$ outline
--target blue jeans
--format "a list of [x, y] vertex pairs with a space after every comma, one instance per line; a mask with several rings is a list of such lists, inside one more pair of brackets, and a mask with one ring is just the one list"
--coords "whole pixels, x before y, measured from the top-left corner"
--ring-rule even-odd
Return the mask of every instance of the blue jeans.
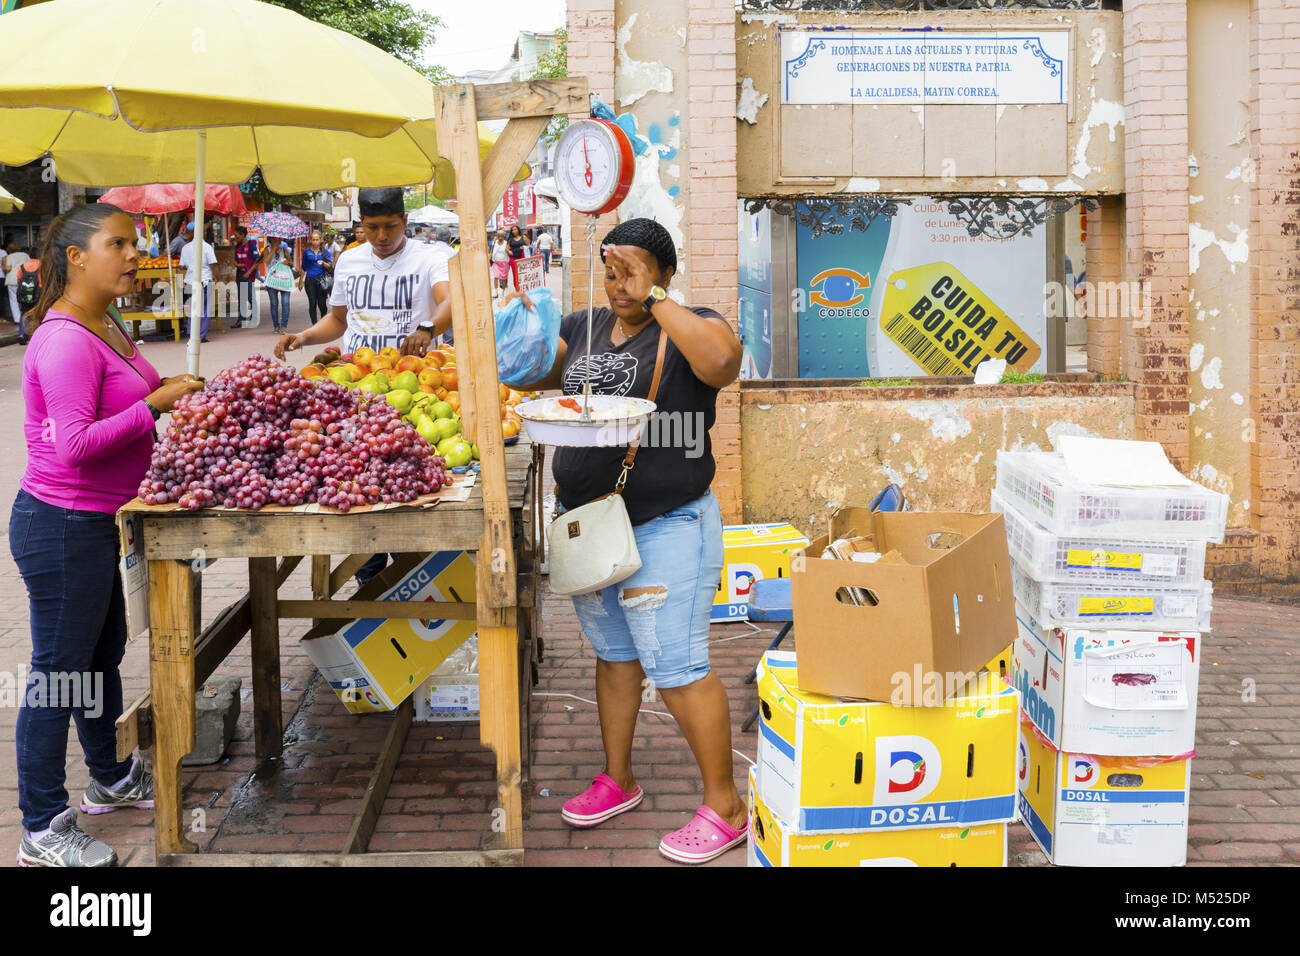
[[92, 779], [109, 787], [127, 775], [132, 763], [117, 761], [115, 722], [122, 712], [123, 700], [119, 666], [125, 650], [127, 632], [124, 600], [118, 566], [120, 544], [113, 514], [65, 509], [50, 505], [20, 489], [12, 509], [9, 529], [11, 553], [28, 590], [33, 651], [27, 685], [16, 720], [18, 798], [26, 830], [41, 831], [67, 807], [66, 756], [69, 717], [73, 719]]
[[[630, 577], [614, 586], [572, 598], [579, 623], [599, 659], [612, 662], [640, 661], [643, 671], [657, 687], [672, 688], [690, 685], [709, 674], [708, 634], [713, 601], [723, 565], [722, 524], [719, 505], [711, 492], [632, 529], [643, 566]], [[627, 597], [628, 590], [651, 589], [646, 593]]]
[[267, 291], [269, 296], [271, 316], [274, 329], [286, 329], [290, 315], [290, 291], [278, 291], [268, 288]]

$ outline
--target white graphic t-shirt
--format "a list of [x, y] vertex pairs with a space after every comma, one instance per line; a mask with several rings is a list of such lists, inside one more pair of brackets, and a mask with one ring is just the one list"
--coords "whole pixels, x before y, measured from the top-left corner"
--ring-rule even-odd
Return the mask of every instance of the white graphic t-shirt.
[[347, 306], [347, 327], [343, 349], [350, 353], [363, 346], [377, 350], [390, 346], [397, 347], [421, 323], [431, 321], [434, 308], [432, 288], [435, 283], [449, 280], [446, 260], [434, 252], [428, 244], [407, 240], [398, 252], [386, 259], [378, 258], [369, 244], [344, 251], [338, 258], [329, 302], [331, 306]]

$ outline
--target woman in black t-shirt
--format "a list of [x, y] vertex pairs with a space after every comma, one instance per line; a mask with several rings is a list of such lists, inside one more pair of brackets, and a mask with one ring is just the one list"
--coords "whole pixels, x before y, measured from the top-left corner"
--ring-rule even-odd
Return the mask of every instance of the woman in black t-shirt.
[[527, 237], [523, 234], [521, 229], [517, 224], [511, 228], [508, 241], [510, 258], [513, 260], [522, 258], [529, 250], [529, 245]]
[[[690, 863], [706, 862], [745, 841], [747, 808], [734, 784], [729, 710], [723, 682], [708, 667], [708, 635], [711, 607], [723, 564], [722, 527], [718, 504], [709, 488], [716, 469], [707, 432], [714, 422], [717, 391], [737, 379], [742, 351], [735, 332], [715, 310], [680, 306], [664, 293], [676, 270], [676, 251], [667, 229], [649, 219], [634, 219], [614, 227], [601, 246], [609, 308], [593, 310], [592, 357], [586, 356], [586, 312], [564, 318], [556, 362], [548, 378], [527, 388], [562, 388], [566, 394], [580, 394], [588, 377], [595, 393], [646, 398], [650, 390], [661, 331], [668, 336], [654, 414], [623, 492], [642, 562], [641, 569], [618, 585], [573, 598], [577, 616], [597, 655], [596, 693], [607, 766], [587, 791], [564, 804], [563, 818], [575, 827], [591, 827], [637, 806], [644, 795], [631, 769], [632, 745], [645, 677], [650, 678], [687, 739], [703, 776], [704, 800], [693, 821], [662, 839], [660, 851], [671, 860]], [[613, 491], [627, 448], [566, 448], [557, 448], [553, 467], [561, 509], [572, 509]]]

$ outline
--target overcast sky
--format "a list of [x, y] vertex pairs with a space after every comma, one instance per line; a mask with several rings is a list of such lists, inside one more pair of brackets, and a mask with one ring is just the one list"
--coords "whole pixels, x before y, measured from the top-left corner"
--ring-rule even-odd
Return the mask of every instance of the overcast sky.
[[435, 45], [426, 51], [426, 61], [442, 66], [455, 75], [462, 75], [469, 70], [501, 68], [508, 62], [518, 31], [548, 32], [565, 24], [565, 0], [408, 0], [413, 7], [430, 12], [443, 20], [443, 27], [437, 32]]

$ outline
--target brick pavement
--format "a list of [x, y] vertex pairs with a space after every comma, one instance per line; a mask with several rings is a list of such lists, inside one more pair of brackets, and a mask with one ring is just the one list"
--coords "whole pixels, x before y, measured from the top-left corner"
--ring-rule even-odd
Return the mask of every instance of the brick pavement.
[[[1300, 609], [1221, 597], [1215, 604], [1213, 635], [1205, 642], [1192, 792], [1189, 863], [1193, 865], [1300, 863], [1300, 666], [1295, 639], [1300, 630]], [[186, 822], [200, 846], [216, 851], [335, 851], [341, 847], [392, 717], [347, 715], [296, 643], [306, 624], [300, 621], [281, 630], [286, 752], [278, 771], [257, 773], [246, 697], [250, 668], [246, 643], [219, 670], [245, 678], [245, 705], [231, 750], [219, 765], [189, 769], [184, 775]], [[543, 608], [546, 652], [533, 704], [534, 757], [525, 830], [526, 866], [670, 865], [654, 849], [663, 833], [687, 822], [699, 801], [699, 784], [691, 755], [660, 701], [647, 702], [639, 722], [637, 771], [648, 795], [641, 808], [593, 830], [573, 831], [558, 818], [559, 805], [603, 768], [594, 705], [594, 655], [581, 637], [569, 600], [546, 595]], [[480, 745], [475, 724], [415, 724], [410, 735], [370, 847], [374, 850], [476, 848], [491, 831], [494, 779], [492, 755]], [[755, 754], [755, 734], [739, 735], [739, 725], [754, 703], [754, 690], [741, 682], [774, 633], [728, 624], [712, 631], [712, 659], [730, 694], [738, 786]], [[20, 347], [0, 347], [0, 501], [11, 502], [24, 459], [21, 437]], [[0, 550], [0, 671], [11, 673], [25, 665], [30, 650], [25, 596], [6, 547]], [[82, 819], [86, 829], [113, 845], [128, 866], [153, 863], [151, 815], [140, 810]], [[0, 707], [0, 864], [12, 865], [19, 835], [13, 752], [14, 707]], [[204, 623], [242, 594], [247, 585], [246, 566], [220, 561], [204, 575]], [[274, 336], [266, 329], [214, 333], [204, 367], [219, 368], [257, 349], [268, 351]], [[147, 687], [147, 646], [138, 641], [129, 646], [122, 670], [127, 698], [134, 699]], [[1010, 828], [1009, 859], [1012, 865], [1043, 865], [1044, 859], [1019, 823]], [[184, 345], [163, 343], [145, 347], [164, 374], [180, 368]], [[69, 790], [75, 800], [88, 781], [75, 735], [70, 734]], [[305, 565], [284, 586], [285, 597], [310, 596]], [[743, 866], [744, 854], [738, 849], [713, 865]], [[305, 325], [305, 303], [296, 300], [294, 329]]]

